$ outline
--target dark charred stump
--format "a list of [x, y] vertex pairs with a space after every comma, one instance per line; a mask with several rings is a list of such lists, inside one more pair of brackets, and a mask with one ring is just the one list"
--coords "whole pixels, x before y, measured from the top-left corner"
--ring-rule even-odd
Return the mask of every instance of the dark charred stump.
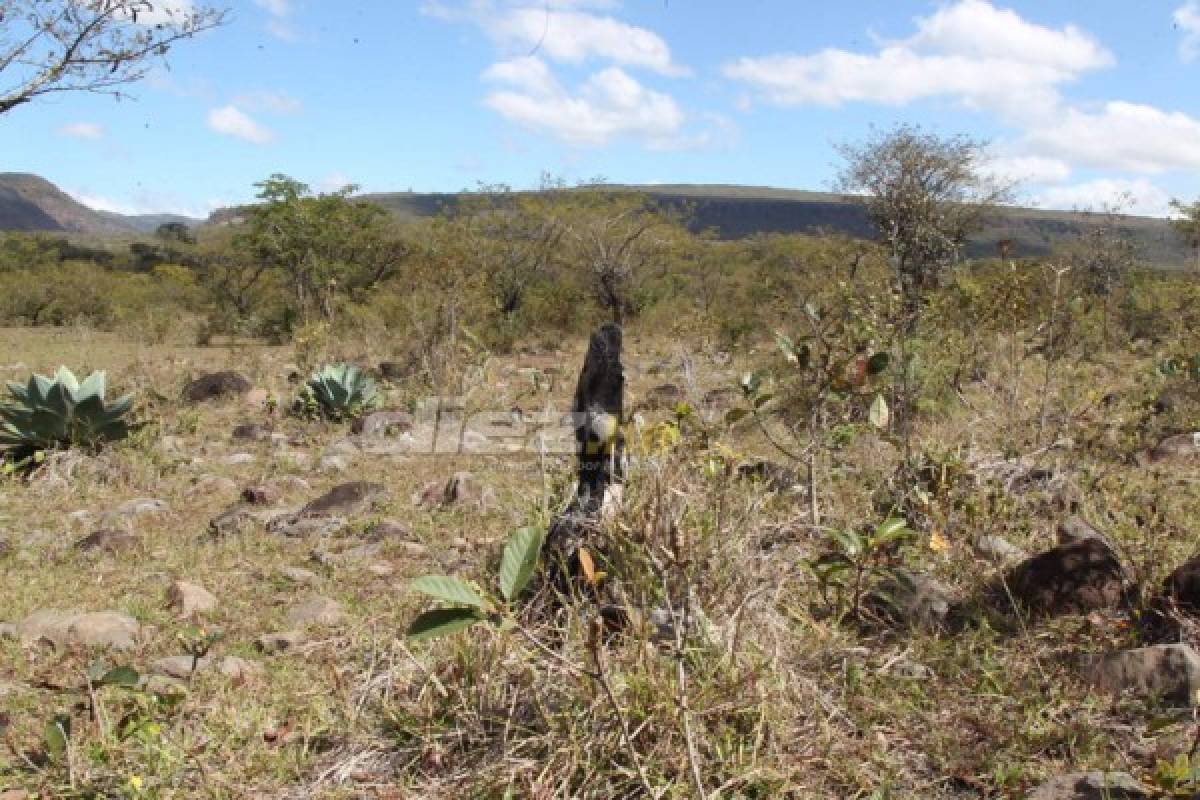
[[624, 480], [624, 442], [621, 430], [623, 419], [624, 373], [621, 357], [622, 331], [618, 325], [610, 323], [593, 332], [577, 386], [572, 411], [577, 443], [578, 477], [576, 493], [566, 510], [552, 521], [543, 550], [543, 555], [551, 581], [559, 590], [568, 590], [571, 579], [578, 576], [580, 571], [578, 552], [596, 533], [605, 495], [611, 486]]

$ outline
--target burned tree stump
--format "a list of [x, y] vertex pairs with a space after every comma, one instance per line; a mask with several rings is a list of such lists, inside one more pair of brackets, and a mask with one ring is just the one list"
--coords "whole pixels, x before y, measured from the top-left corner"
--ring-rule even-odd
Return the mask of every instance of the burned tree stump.
[[571, 579], [578, 576], [580, 571], [579, 550], [598, 530], [598, 520], [607, 495], [624, 480], [624, 442], [621, 428], [623, 420], [624, 371], [621, 359], [622, 331], [618, 325], [609, 323], [594, 331], [577, 385], [572, 409], [578, 457], [576, 492], [567, 509], [552, 521], [543, 549], [543, 556], [551, 581], [561, 589], [566, 589]]

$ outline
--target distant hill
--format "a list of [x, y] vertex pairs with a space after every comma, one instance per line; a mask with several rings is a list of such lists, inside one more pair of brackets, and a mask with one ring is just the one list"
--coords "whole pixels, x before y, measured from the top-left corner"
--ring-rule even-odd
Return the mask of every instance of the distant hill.
[[76, 200], [49, 181], [39, 176], [26, 173], [0, 173], [0, 230], [15, 231], [70, 233], [97, 235], [122, 235], [152, 233], [162, 222], [179, 221], [191, 225], [198, 224], [200, 220], [169, 214], [127, 215], [92, 209]]
[[[835, 233], [866, 239], [874, 235], [863, 208], [856, 198], [835, 194], [764, 187], [722, 185], [607, 186], [648, 193], [666, 208], [685, 210], [695, 230], [714, 230], [721, 238], [734, 239], [760, 233]], [[0, 173], [0, 230], [39, 231], [107, 236], [134, 236], [152, 233], [163, 222], [180, 222], [194, 226], [202, 221], [169, 214], [130, 216], [90, 209], [39, 176], [21, 173]], [[1008, 207], [999, 212], [985, 231], [971, 242], [970, 255], [995, 254], [998, 241], [1009, 240], [1016, 256], [1041, 256], [1078, 237], [1098, 220], [1097, 214]], [[1124, 216], [1121, 223], [1145, 260], [1158, 266], [1175, 267], [1190, 263], [1191, 255], [1163, 218]], [[430, 217], [456, 205], [461, 193], [400, 193], [363, 194], [362, 198], [380, 204], [401, 219], [410, 220]], [[214, 211], [206, 224], [227, 224], [240, 218], [237, 207]]]
[[[867, 240], [875, 236], [862, 204], [854, 197], [829, 193], [761, 187], [726, 185], [659, 185], [606, 187], [645, 192], [666, 207], [687, 211], [693, 230], [714, 230], [720, 238], [734, 239], [760, 233], [837, 233]], [[1043, 256], [1084, 233], [1100, 220], [1094, 213], [1020, 208], [1002, 208], [984, 231], [973, 239], [968, 249], [973, 256], [996, 254], [998, 241], [1011, 240], [1015, 256]], [[1142, 258], [1153, 264], [1166, 267], [1181, 267], [1193, 258], [1163, 218], [1122, 216], [1122, 227], [1136, 244]], [[372, 193], [362, 197], [383, 205], [403, 220], [432, 216], [457, 203], [458, 193]]]

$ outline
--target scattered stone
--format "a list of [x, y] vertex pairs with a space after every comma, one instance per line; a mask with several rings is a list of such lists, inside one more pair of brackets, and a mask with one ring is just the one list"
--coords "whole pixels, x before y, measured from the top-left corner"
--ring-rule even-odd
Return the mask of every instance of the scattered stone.
[[974, 547], [977, 553], [984, 558], [998, 564], [1005, 565], [1010, 565], [1018, 563], [1028, 558], [1028, 553], [1021, 548], [1011, 543], [1002, 537], [995, 535], [984, 535], [975, 540]]
[[287, 616], [287, 621], [290, 626], [297, 629], [301, 629], [312, 626], [329, 626], [336, 625], [344, 619], [345, 615], [339, 603], [329, 598], [318, 596], [313, 596], [290, 610]]
[[138, 498], [124, 503], [118, 507], [116, 513], [123, 516], [139, 516], [149, 514], [165, 513], [169, 511], [169, 505], [164, 501], [152, 498]]
[[1173, 435], [1165, 439], [1148, 452], [1148, 461], [1152, 464], [1165, 464], [1195, 465], [1200, 464], [1200, 432]]
[[102, 551], [113, 555], [135, 549], [140, 543], [138, 537], [130, 533], [113, 529], [100, 529], [89, 534], [76, 542], [74, 546], [78, 550], [85, 552]]
[[382, 437], [412, 432], [415, 423], [412, 415], [402, 411], [377, 411], [356, 419], [352, 425], [352, 433], [366, 437]]
[[722, 387], [713, 389], [705, 393], [702, 400], [703, 406], [708, 409], [720, 411], [732, 409], [737, 405], [743, 394], [739, 390], [728, 387]]
[[231, 494], [237, 491], [237, 485], [232, 479], [222, 476], [209, 475], [202, 478], [195, 483], [193, 487], [193, 491], [202, 495]]
[[247, 452], [239, 452], [228, 455], [221, 459], [221, 463], [228, 466], [240, 466], [252, 464], [257, 460], [255, 455]]
[[252, 505], [272, 505], [278, 502], [281, 498], [282, 493], [275, 487], [267, 484], [259, 484], [244, 488], [241, 493], [241, 499], [245, 502]]
[[337, 473], [346, 472], [349, 468], [349, 464], [346, 458], [340, 455], [325, 455], [320, 460], [317, 467], [323, 472], [333, 472]]
[[262, 664], [235, 656], [224, 656], [217, 665], [217, 670], [224, 676], [237, 683], [244, 683], [261, 677], [264, 672]]
[[1030, 558], [1010, 570], [1005, 579], [1006, 587], [998, 587], [999, 599], [1003, 604], [1009, 593], [1021, 608], [1035, 615], [1054, 616], [1114, 608], [1123, 602], [1125, 594], [1123, 571], [1113, 551], [1102, 540], [1087, 538], [1080, 541], [1064, 544]]
[[284, 476], [276, 481], [275, 485], [281, 490], [285, 492], [311, 492], [311, 486], [309, 482], [297, 476]]
[[1068, 774], [1056, 777], [1036, 788], [1027, 796], [1027, 800], [1130, 800], [1152, 797], [1151, 793], [1130, 775], [1123, 772], [1107, 772], [1093, 771]]
[[16, 626], [17, 637], [27, 646], [46, 640], [58, 648], [74, 645], [93, 647], [106, 647], [121, 651], [133, 649], [136, 645], [136, 638], [140, 631], [140, 626], [133, 618], [119, 612], [109, 611], [83, 613], [51, 609], [43, 609], [32, 613]]
[[913, 627], [932, 628], [943, 626], [948, 620], [952, 604], [950, 590], [932, 577], [899, 569], [891, 578], [884, 581], [870, 593], [867, 599], [868, 606], [880, 615], [897, 623]]
[[903, 678], [921, 680], [931, 679], [934, 675], [933, 671], [925, 665], [904, 657], [886, 663], [883, 671], [891, 675]]
[[1107, 538], [1081, 517], [1073, 515], [1062, 522], [1058, 527], [1059, 544], [1074, 544], [1088, 540], [1094, 540], [1101, 543], [1110, 550], [1114, 549]]
[[222, 538], [234, 534], [239, 533], [254, 521], [250, 513], [241, 508], [232, 508], [218, 515], [210, 520], [208, 528], [210, 535], [214, 538]]
[[167, 588], [167, 604], [182, 617], [192, 617], [198, 615], [210, 613], [216, 610], [218, 603], [217, 597], [200, 585], [180, 580], [176, 580]]
[[367, 567], [367, 571], [373, 575], [382, 578], [389, 577], [394, 574], [395, 570], [391, 565], [384, 563], [378, 563], [376, 564], [372, 564]]
[[736, 473], [740, 479], [758, 481], [762, 482], [770, 491], [785, 492], [793, 489], [799, 485], [799, 479], [794, 470], [774, 462], [764, 460], [738, 466]]
[[294, 630], [268, 634], [259, 637], [255, 643], [257, 648], [262, 652], [268, 654], [279, 654], [294, 649], [307, 641], [307, 636], [301, 631]]
[[355, 481], [337, 485], [321, 496], [307, 504], [300, 513], [305, 516], [331, 515], [336, 513], [350, 515], [369, 511], [387, 492], [382, 484], [364, 481]]
[[350, 547], [344, 550], [334, 551], [314, 550], [312, 554], [313, 560], [325, 566], [333, 566], [350, 562], [362, 562], [377, 558], [382, 552], [383, 547], [382, 543], [367, 543]]
[[207, 658], [196, 660], [191, 655], [183, 655], [160, 658], [153, 663], [151, 669], [156, 674], [179, 680], [188, 680], [198, 673], [212, 666], [211, 659]]
[[663, 384], [650, 389], [646, 395], [641, 407], [651, 410], [673, 410], [677, 405], [686, 402], [686, 393], [678, 386], [674, 384]]
[[235, 440], [248, 441], [263, 441], [272, 437], [272, 428], [261, 423], [253, 422], [238, 425], [231, 431], [231, 438]]
[[283, 578], [300, 585], [309, 586], [315, 585], [320, 581], [320, 577], [315, 573], [304, 568], [287, 566], [281, 567], [278, 571]]
[[267, 528], [270, 532], [292, 538], [303, 538], [311, 536], [317, 536], [321, 537], [334, 535], [348, 526], [349, 522], [346, 518], [338, 516], [306, 516], [302, 512], [297, 514], [285, 514], [274, 519], [268, 523]]
[[200, 376], [186, 385], [183, 392], [184, 399], [189, 403], [196, 404], [233, 396], [243, 395], [249, 392], [252, 387], [249, 381], [241, 375], [232, 371], [223, 371]]
[[258, 409], [262, 409], [266, 408], [270, 400], [270, 394], [266, 389], [260, 388], [255, 388], [246, 393], [243, 398], [243, 403], [250, 408]]
[[404, 540], [409, 538], [412, 534], [410, 529], [402, 523], [395, 520], [382, 520], [371, 527], [367, 533], [367, 540], [371, 542], [381, 542], [391, 540]]
[[1185, 706], [1196, 705], [1196, 693], [1200, 688], [1200, 655], [1188, 644], [1176, 643], [1150, 646], [1088, 659], [1085, 665], [1090, 683], [1099, 690], [1116, 693], [1129, 692], [1144, 698], [1159, 698]]

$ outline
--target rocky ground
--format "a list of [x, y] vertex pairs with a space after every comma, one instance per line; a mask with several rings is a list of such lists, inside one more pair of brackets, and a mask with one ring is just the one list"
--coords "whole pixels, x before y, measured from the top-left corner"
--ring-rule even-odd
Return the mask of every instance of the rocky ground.
[[[0, 797], [629, 797], [661, 792], [668, 797], [1148, 797], [1197, 792], [1194, 717], [1200, 674], [1186, 612], [1200, 610], [1200, 565], [1186, 560], [1195, 544], [1200, 444], [1191, 434], [1167, 440], [1138, 463], [1112, 463], [1077, 437], [1031, 454], [991, 452], [988, 440], [1005, 420], [969, 407], [922, 431], [927, 443], [964, 442], [929, 483], [911, 547], [882, 554], [855, 620], [832, 614], [806, 562], [829, 547], [823, 528], [812, 525], [808, 482], [752, 430], [725, 430], [720, 413], [735, 403], [740, 359], [632, 338], [628, 345], [629, 398], [650, 431], [684, 401], [709, 421], [663, 442], [651, 437], [611, 530], [655, 552], [656, 537], [686, 534], [697, 555], [681, 570], [701, 621], [679, 659], [653, 634], [614, 641], [603, 658], [571, 619], [546, 629], [540, 648], [490, 628], [434, 644], [406, 641], [402, 632], [425, 603], [408, 586], [420, 574], [450, 574], [491, 586], [500, 549], [515, 528], [548, 523], [573, 480], [570, 454], [486, 453], [504, 414], [518, 427], [538, 411], [568, 409], [586, 343], [487, 361], [440, 407], [441, 420], [490, 410], [490, 429], [441, 449], [421, 439], [427, 405], [399, 373], [387, 385], [387, 411], [348, 426], [302, 420], [282, 413], [296, 387], [292, 352], [262, 347], [146, 349], [108, 337], [18, 332], [0, 339], [0, 377], [15, 379], [65, 363], [108, 369], [112, 382], [137, 392], [145, 426], [128, 442], [97, 455], [56, 454], [29, 480], [0, 485]], [[896, 449], [864, 428], [830, 457], [821, 493], [826, 526], [878, 523], [872, 493], [891, 479]], [[653, 628], [675, 635], [650, 601], [638, 604]], [[680, 588], [665, 578], [645, 596], [669, 597]]]

